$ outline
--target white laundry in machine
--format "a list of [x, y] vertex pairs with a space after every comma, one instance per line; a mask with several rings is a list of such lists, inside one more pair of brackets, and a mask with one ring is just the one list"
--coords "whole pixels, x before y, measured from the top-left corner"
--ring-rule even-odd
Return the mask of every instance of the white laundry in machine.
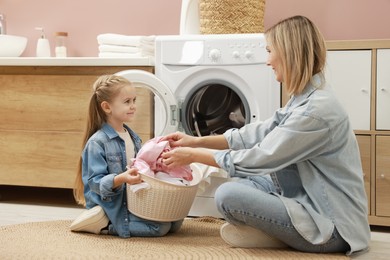
[[[227, 34], [225, 35], [188, 35], [160, 36], [156, 37], [156, 47], [155, 74], [136, 70], [123, 71], [118, 73], [131, 81], [149, 88], [155, 95], [155, 136], [162, 135], [179, 130], [191, 135], [198, 136], [221, 134], [231, 127], [239, 128], [246, 124], [265, 119], [271, 116], [275, 110], [280, 107], [280, 84], [276, 81], [272, 69], [266, 65], [267, 53], [265, 48], [266, 44], [263, 34]], [[206, 184], [201, 186], [190, 212], [194, 216], [221, 216], [216, 209], [213, 196], [216, 188], [222, 183], [226, 181], [227, 173], [212, 167], [203, 166], [204, 171], [209, 177]]]

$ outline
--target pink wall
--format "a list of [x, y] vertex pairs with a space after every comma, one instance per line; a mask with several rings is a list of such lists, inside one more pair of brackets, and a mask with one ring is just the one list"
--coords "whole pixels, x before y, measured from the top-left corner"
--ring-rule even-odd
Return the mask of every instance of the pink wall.
[[97, 56], [98, 52], [98, 47], [96, 38], [98, 34], [105, 33], [115, 33], [131, 35], [176, 34], [179, 32], [179, 27], [181, 0], [0, 0], [0, 13], [6, 14], [7, 24], [7, 34], [27, 36], [29, 40], [28, 45], [22, 56], [35, 56], [36, 41], [39, 36], [39, 32], [35, 31], [35, 27], [44, 27], [47, 37], [50, 40], [53, 56], [55, 40], [53, 35], [57, 31], [66, 31], [69, 33], [68, 40], [68, 56]]
[[390, 17], [389, 13], [390, 9], [390, 0], [266, 0], [265, 23], [265, 27], [267, 28], [281, 19], [294, 15], [304, 15], [314, 21], [323, 33], [326, 40], [345, 40], [368, 39], [390, 39]]
[[[5, 14], [7, 18], [7, 30], [9, 34], [26, 36], [29, 40], [27, 48], [22, 56], [35, 56], [36, 41], [39, 36], [38, 32], [34, 30], [36, 26], [44, 28], [54, 50], [54, 39], [53, 34], [57, 31], [65, 31], [69, 32], [68, 43], [69, 56], [97, 56], [98, 50], [96, 35], [103, 33], [116, 33], [130, 35], [156, 35], [179, 34], [181, 0], [72, 0], [0, 0], [0, 13]], [[307, 16], [315, 22], [320, 28], [327, 40], [376, 39], [390, 39], [390, 14], [390, 0], [266, 0], [265, 27], [267, 28], [281, 19], [298, 14]]]

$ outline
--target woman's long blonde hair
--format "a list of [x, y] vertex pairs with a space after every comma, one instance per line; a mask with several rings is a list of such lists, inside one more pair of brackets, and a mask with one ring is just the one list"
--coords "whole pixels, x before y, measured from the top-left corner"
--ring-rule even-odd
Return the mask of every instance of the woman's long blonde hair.
[[[88, 112], [87, 125], [83, 140], [82, 147], [84, 148], [88, 140], [94, 133], [98, 131], [107, 120], [107, 116], [101, 107], [101, 103], [105, 101], [110, 103], [113, 99], [119, 92], [120, 89], [125, 86], [132, 85], [126, 78], [120, 76], [114, 75], [103, 75], [98, 78], [93, 85], [93, 93], [90, 99]], [[85, 206], [84, 187], [82, 179], [82, 160], [81, 156], [80, 156], [76, 178], [74, 187], [73, 192], [74, 197], [77, 203]]]
[[265, 34], [268, 45], [273, 47], [274, 51], [279, 55], [282, 65], [282, 71], [283, 83], [289, 95], [296, 95], [302, 92], [307, 84], [315, 74], [322, 73], [325, 66], [326, 58], [326, 47], [324, 39], [321, 33], [315, 24], [307, 18], [303, 16], [295, 16], [281, 21], [267, 30]]

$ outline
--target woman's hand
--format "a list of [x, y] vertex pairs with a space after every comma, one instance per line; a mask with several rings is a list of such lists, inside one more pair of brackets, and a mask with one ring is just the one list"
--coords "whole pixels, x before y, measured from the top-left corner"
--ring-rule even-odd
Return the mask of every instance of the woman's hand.
[[187, 135], [187, 134], [180, 132], [174, 132], [176, 133], [169, 134], [162, 138], [164, 139], [161, 140], [165, 140], [169, 141], [171, 147], [177, 147], [181, 146], [190, 147], [194, 147], [195, 140], [197, 137]]
[[163, 163], [169, 167], [169, 168], [173, 168], [191, 164], [194, 160], [194, 154], [193, 152], [194, 148], [186, 147], [178, 147], [170, 151], [166, 152], [161, 155], [163, 159]]

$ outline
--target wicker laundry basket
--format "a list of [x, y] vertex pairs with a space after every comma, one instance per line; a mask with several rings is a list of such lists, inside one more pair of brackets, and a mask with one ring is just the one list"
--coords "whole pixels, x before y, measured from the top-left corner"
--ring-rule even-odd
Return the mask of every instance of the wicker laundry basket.
[[200, 33], [203, 34], [224, 34], [247, 33], [264, 33], [264, 22], [265, 0], [199, 0]]
[[193, 179], [190, 186], [181, 186], [166, 182], [160, 180], [146, 175], [141, 175], [142, 179], [150, 185], [149, 189], [141, 190], [135, 193], [130, 190], [130, 186], [127, 184], [127, 200], [128, 210], [135, 215], [142, 218], [155, 221], [167, 222], [180, 220], [185, 218], [189, 212], [197, 192], [199, 184], [202, 178], [202, 174], [199, 168], [195, 165], [191, 165], [193, 177]]

